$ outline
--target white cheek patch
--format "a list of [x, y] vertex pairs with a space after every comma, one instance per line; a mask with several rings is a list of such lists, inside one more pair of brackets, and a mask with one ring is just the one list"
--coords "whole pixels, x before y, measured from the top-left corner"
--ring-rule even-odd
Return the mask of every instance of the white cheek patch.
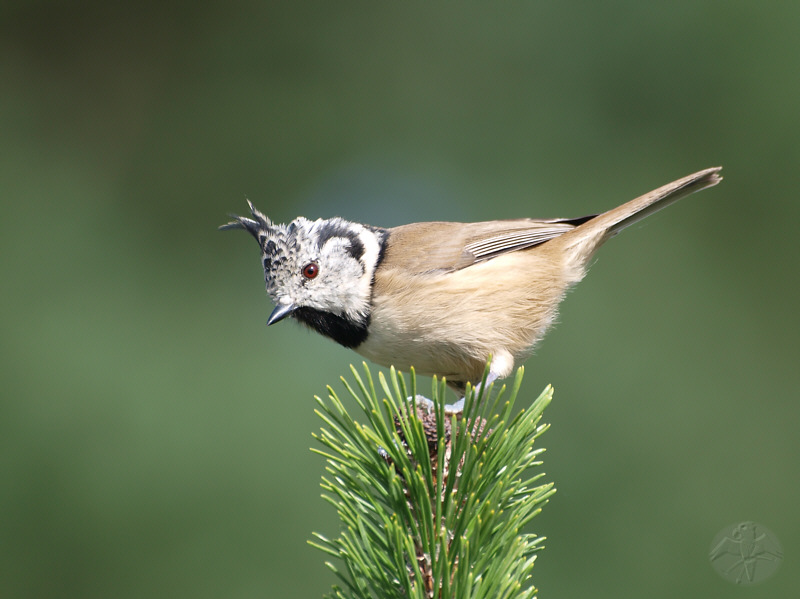
[[351, 240], [340, 237], [335, 237], [328, 240], [324, 245], [321, 251], [326, 260], [333, 264], [339, 263], [349, 265], [350, 263], [359, 264], [351, 257]]
[[372, 292], [372, 282], [377, 261], [380, 254], [380, 243], [374, 232], [359, 224], [347, 223], [349, 236], [345, 237], [333, 237], [324, 243], [322, 260], [326, 263], [327, 272], [324, 283], [327, 293], [317, 295], [317, 299], [325, 302], [329, 311], [346, 315], [357, 321], [363, 321], [370, 312], [370, 303]]
[[316, 288], [315, 292], [320, 300], [326, 304], [325, 309], [334, 313], [345, 314], [358, 320], [362, 319], [368, 312], [369, 295], [370, 291], [369, 277], [365, 276], [365, 269], [362, 263], [354, 259], [348, 251], [349, 241], [344, 240], [340, 242], [332, 243], [326, 249], [326, 274], [324, 278]]

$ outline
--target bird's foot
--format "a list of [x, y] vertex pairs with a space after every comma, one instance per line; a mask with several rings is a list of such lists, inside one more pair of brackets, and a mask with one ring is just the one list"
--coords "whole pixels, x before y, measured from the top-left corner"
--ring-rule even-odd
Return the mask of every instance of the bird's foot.
[[[498, 379], [498, 375], [490, 371], [486, 379], [485, 383], [478, 383], [473, 387], [472, 396], [477, 399], [484, 389], [484, 384], [487, 389], [494, 381]], [[465, 405], [465, 396], [462, 396], [458, 401], [453, 404], [449, 404], [445, 406], [445, 413], [449, 415], [458, 415], [463, 412]]]
[[[465, 405], [465, 396], [462, 396], [459, 400], [452, 404], [445, 404], [444, 409], [445, 415], [450, 416], [454, 415], [458, 416], [463, 413]], [[433, 401], [421, 395], [416, 395], [414, 398], [408, 396], [407, 400], [410, 404], [413, 398], [416, 401], [417, 406], [429, 413], [434, 413], [435, 407]], [[498, 379], [498, 375], [494, 373], [490, 372], [486, 378], [485, 385], [488, 388], [494, 381]], [[474, 386], [472, 393], [476, 399], [481, 393], [484, 387], [484, 383], [479, 383]]]
[[456, 402], [452, 404], [445, 404], [444, 409], [445, 414], [449, 416], [454, 415], [458, 416], [463, 412], [465, 403], [465, 398], [463, 397]]
[[417, 406], [428, 413], [433, 413], [435, 410], [435, 405], [433, 401], [429, 399], [422, 395], [417, 394], [417, 395], [413, 397], [409, 396], [407, 399], [408, 404], [415, 400]]
[[[429, 414], [435, 413], [436, 409], [434, 402], [426, 397], [421, 395], [417, 395], [413, 397], [409, 396], [406, 401], [409, 403], [415, 401], [418, 408]], [[458, 415], [462, 413], [464, 408], [464, 398], [462, 398], [453, 404], [446, 404], [444, 407], [444, 413], [449, 416], [452, 415]]]

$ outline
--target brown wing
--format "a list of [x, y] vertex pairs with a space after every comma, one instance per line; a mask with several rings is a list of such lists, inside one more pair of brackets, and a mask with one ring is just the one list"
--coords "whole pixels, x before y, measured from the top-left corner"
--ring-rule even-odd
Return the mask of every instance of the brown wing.
[[442, 270], [449, 271], [458, 270], [505, 253], [533, 247], [569, 231], [593, 217], [586, 217], [578, 219], [562, 219], [544, 220], [522, 219], [473, 223], [427, 222], [411, 224], [389, 229], [389, 244], [382, 264], [384, 268], [396, 266], [418, 273]]

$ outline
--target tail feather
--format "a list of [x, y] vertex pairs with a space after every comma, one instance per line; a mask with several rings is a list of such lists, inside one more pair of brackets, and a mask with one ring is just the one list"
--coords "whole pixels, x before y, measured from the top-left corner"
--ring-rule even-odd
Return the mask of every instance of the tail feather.
[[723, 179], [719, 173], [722, 167], [713, 167], [688, 176], [663, 186], [601, 215], [595, 222], [602, 227], [608, 222], [609, 236], [615, 235], [622, 230], [661, 209], [691, 194], [719, 183]]
[[719, 183], [722, 179], [720, 173], [721, 167], [712, 167], [674, 181], [604, 213], [599, 215], [558, 238], [567, 247], [572, 248], [575, 256], [582, 262], [588, 260], [598, 247], [609, 238], [615, 235], [625, 228], [639, 221], [686, 196]]

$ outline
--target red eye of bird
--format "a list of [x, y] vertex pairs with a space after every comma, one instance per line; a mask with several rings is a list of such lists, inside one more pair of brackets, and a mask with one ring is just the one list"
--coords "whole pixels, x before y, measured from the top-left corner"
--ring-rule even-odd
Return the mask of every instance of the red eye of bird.
[[302, 270], [303, 276], [308, 279], [312, 279], [316, 277], [319, 273], [319, 268], [318, 263], [312, 262], [304, 266]]

